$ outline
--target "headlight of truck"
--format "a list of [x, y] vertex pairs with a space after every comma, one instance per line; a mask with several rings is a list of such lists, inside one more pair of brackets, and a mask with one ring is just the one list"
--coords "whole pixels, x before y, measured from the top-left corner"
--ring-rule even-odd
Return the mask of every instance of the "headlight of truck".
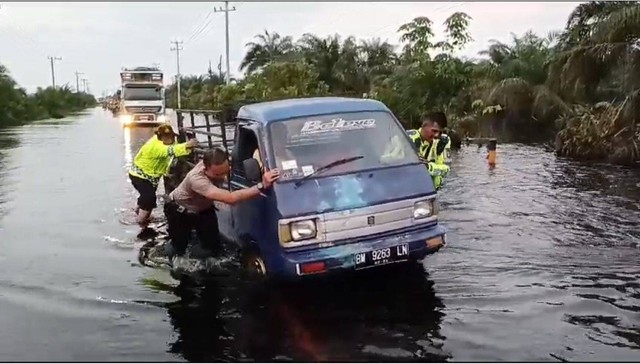
[[420, 219], [427, 218], [433, 216], [434, 212], [434, 200], [427, 200], [425, 201], [419, 201], [414, 204], [413, 213], [413, 218], [417, 220]]
[[120, 120], [122, 124], [126, 125], [132, 122], [133, 118], [132, 115], [128, 114], [121, 114], [119, 117]]
[[288, 224], [280, 225], [280, 238], [281, 242], [286, 243], [293, 241], [299, 241], [311, 239], [315, 238], [317, 235], [317, 228], [315, 220], [303, 220], [299, 221], [295, 221]]

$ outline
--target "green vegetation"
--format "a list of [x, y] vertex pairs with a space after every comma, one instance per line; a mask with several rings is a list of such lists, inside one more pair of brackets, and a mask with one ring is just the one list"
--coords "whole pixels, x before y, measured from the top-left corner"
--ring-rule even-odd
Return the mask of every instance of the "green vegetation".
[[[482, 59], [474, 60], [456, 56], [472, 39], [468, 27], [472, 19], [463, 12], [452, 13], [446, 20], [444, 39], [435, 39], [430, 18], [418, 17], [398, 29], [402, 46], [398, 47], [378, 39], [358, 40], [352, 37], [342, 38], [337, 35], [323, 38], [307, 33], [297, 40], [266, 31], [249, 44], [241, 66], [246, 76], [225, 87], [223, 73], [187, 77], [182, 80], [183, 108], [220, 108], [223, 104], [245, 100], [259, 101], [293, 97], [331, 95], [374, 98], [386, 103], [407, 128], [417, 127], [422, 112], [442, 110], [450, 117], [452, 133], [462, 136], [495, 136], [502, 141], [543, 142], [555, 139], [557, 152], [562, 155], [631, 165], [640, 161], [640, 127], [638, 121], [640, 106], [640, 6], [637, 2], [602, 2], [582, 3], [571, 13], [563, 30], [544, 36], [528, 32], [505, 43], [494, 41], [480, 55]], [[172, 86], [168, 93], [169, 102], [175, 102], [175, 90]]]
[[15, 81], [11, 78], [7, 70], [4, 66], [0, 65], [0, 110], [0, 127], [19, 125], [36, 120], [50, 118], [61, 118], [69, 114], [96, 105], [96, 100], [92, 95], [84, 93], [73, 93], [68, 86], [59, 87], [55, 89], [48, 87], [44, 89], [40, 88], [33, 95], [28, 95], [24, 89], [19, 87]]

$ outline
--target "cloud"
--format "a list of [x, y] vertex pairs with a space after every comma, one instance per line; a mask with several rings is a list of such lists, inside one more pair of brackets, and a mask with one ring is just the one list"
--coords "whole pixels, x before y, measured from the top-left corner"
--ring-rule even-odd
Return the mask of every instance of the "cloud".
[[[47, 86], [50, 82], [48, 55], [62, 56], [63, 60], [56, 64], [56, 78], [62, 83], [69, 82], [75, 86], [75, 70], [83, 72], [97, 95], [103, 90], [113, 91], [118, 87], [120, 67], [159, 64], [167, 75], [165, 79], [169, 81], [176, 71], [175, 52], [170, 51], [170, 39], [181, 38], [185, 41], [181, 59], [182, 74], [200, 74], [205, 72], [211, 59], [214, 69], [225, 50], [224, 13], [211, 11], [215, 7], [221, 7], [222, 3], [161, 3], [5, 3], [0, 10], [0, 43], [2, 47], [0, 62], [6, 65], [20, 84], [32, 91], [38, 86]], [[238, 67], [246, 49], [245, 45], [257, 34], [267, 30], [296, 38], [307, 32], [321, 35], [340, 34], [343, 38], [351, 35], [361, 38], [379, 37], [398, 45], [397, 27], [418, 16], [428, 16], [434, 23], [437, 37], [442, 37], [443, 23], [447, 16], [456, 11], [465, 11], [473, 18], [470, 29], [474, 41], [462, 54], [473, 58], [493, 38], [503, 41], [510, 41], [510, 31], [520, 35], [531, 28], [540, 35], [563, 27], [569, 14], [578, 3], [514, 3], [444, 2], [389, 3], [267, 2], [238, 2], [230, 4], [238, 9], [230, 14], [230, 60], [232, 73], [238, 74]]]

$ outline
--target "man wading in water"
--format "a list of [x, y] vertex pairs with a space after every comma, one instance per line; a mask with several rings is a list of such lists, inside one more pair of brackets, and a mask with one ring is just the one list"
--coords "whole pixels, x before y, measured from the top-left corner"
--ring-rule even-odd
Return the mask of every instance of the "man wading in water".
[[156, 191], [161, 177], [167, 174], [169, 168], [171, 163], [174, 158], [190, 154], [192, 148], [198, 145], [198, 141], [195, 138], [185, 143], [175, 144], [175, 134], [170, 124], [163, 124], [156, 129], [155, 136], [151, 137], [140, 149], [135, 158], [129, 171], [129, 177], [133, 186], [140, 195], [137, 201], [137, 207], [136, 211], [137, 217], [136, 221], [142, 230], [137, 237], [140, 239], [146, 239], [153, 236], [155, 232], [148, 227], [152, 210], [156, 207]]
[[169, 194], [169, 199], [164, 206], [164, 210], [167, 220], [169, 237], [172, 244], [167, 254], [170, 260], [177, 256], [183, 256], [188, 246], [191, 231], [194, 227], [201, 244], [193, 246], [190, 256], [197, 258], [204, 259], [219, 254], [221, 248], [216, 210], [213, 204], [214, 200], [231, 205], [260, 196], [261, 193], [270, 188], [279, 177], [279, 171], [276, 169], [263, 173], [262, 182], [252, 187], [230, 192], [219, 187], [219, 184], [225, 181], [230, 170], [228, 154], [219, 148], [205, 152], [201, 161], [188, 173], [180, 184]]

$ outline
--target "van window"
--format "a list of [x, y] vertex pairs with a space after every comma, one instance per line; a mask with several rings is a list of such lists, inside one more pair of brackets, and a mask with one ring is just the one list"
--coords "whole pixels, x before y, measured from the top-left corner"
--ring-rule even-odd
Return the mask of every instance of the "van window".
[[252, 129], [240, 126], [237, 133], [236, 143], [232, 152], [232, 161], [234, 174], [244, 177], [243, 161], [250, 158], [254, 157], [254, 153], [258, 148], [258, 143], [257, 136]]
[[363, 158], [324, 171], [319, 175], [324, 176], [357, 172], [362, 170], [413, 163], [418, 163], [419, 160], [403, 130], [389, 112], [359, 112], [324, 115], [274, 122], [269, 127], [272, 164], [281, 169], [281, 175], [283, 180], [300, 178], [327, 164], [340, 159], [361, 156]]

